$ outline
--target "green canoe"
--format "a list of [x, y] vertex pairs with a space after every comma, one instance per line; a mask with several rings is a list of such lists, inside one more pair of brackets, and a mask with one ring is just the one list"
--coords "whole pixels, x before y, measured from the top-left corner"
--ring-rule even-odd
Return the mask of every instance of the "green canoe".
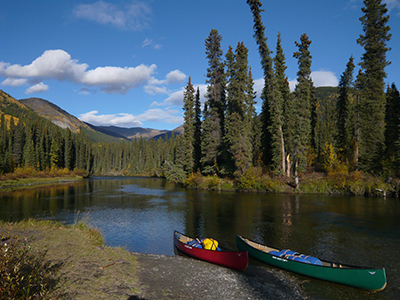
[[[281, 250], [263, 245], [240, 236], [236, 236], [236, 244], [237, 248], [242, 251], [247, 251], [250, 256], [260, 261], [276, 267], [304, 275], [320, 279], [342, 284], [367, 290], [380, 291], [384, 289], [387, 284], [385, 270], [384, 268], [371, 268], [346, 265], [323, 260], [299, 254], [289, 250]], [[285, 254], [284, 252], [288, 253], [289, 255]]]

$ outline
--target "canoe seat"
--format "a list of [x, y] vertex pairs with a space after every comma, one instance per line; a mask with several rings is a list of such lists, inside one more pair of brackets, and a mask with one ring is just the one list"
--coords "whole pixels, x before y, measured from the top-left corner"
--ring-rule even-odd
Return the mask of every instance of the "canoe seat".
[[297, 252], [287, 249], [282, 249], [284, 250], [278, 251], [274, 250], [267, 253], [277, 256], [282, 257], [286, 259], [291, 260], [297, 261], [305, 263], [313, 264], [322, 266], [322, 263], [318, 258], [297, 253]]
[[301, 254], [300, 256], [302, 257], [308, 262], [312, 264], [318, 265], [322, 266], [323, 265], [321, 261], [318, 258]]
[[[192, 247], [204, 249], [207, 249], [204, 244], [204, 240], [208, 240], [206, 239], [202, 240], [196, 239], [194, 239], [187, 242], [185, 243], [188, 245]], [[218, 245], [218, 242], [214, 240], [213, 239], [214, 243], [214, 247], [213, 247], [210, 249], [207, 250], [212, 250], [221, 251], [221, 249]]]
[[297, 261], [310, 264], [318, 265], [322, 266], [322, 263], [318, 258], [301, 254], [299, 255], [289, 255], [285, 256], [286, 259], [291, 260]]
[[267, 253], [277, 256], [282, 257], [288, 255], [293, 255], [298, 254], [297, 252], [287, 249], [282, 249], [284, 250], [276, 251], [277, 250], [270, 251]]
[[203, 248], [201, 243], [198, 240], [194, 239], [195, 240], [191, 240], [186, 243], [188, 245], [192, 247], [201, 248]]

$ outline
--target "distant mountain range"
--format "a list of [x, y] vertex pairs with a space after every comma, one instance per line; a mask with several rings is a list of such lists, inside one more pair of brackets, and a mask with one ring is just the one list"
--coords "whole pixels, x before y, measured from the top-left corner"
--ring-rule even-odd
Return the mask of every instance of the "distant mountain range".
[[136, 138], [153, 139], [163, 138], [167, 135], [168, 139], [172, 134], [179, 135], [183, 133], [183, 124], [173, 130], [162, 130], [147, 128], [136, 127], [126, 128], [114, 126], [96, 126], [82, 121], [49, 101], [39, 98], [20, 99], [19, 102], [27, 106], [40, 115], [52, 121], [51, 122], [64, 129], [68, 128], [73, 132], [77, 132], [81, 129], [85, 130], [94, 141], [99, 142], [112, 142], [124, 140], [133, 140]]

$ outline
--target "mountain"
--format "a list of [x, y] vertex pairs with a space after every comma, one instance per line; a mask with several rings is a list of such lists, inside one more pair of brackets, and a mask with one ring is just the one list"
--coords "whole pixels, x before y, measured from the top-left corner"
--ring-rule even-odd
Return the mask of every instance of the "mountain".
[[24, 105], [24, 107], [28, 107], [41, 116], [47, 118], [54, 124], [64, 129], [69, 128], [73, 132], [77, 133], [81, 130], [85, 132], [93, 142], [119, 142], [125, 138], [121, 137], [117, 137], [110, 135], [105, 134], [99, 131], [97, 131], [67, 112], [49, 101], [39, 98], [29, 98], [27, 99], [20, 99], [19, 101], [20, 105]]
[[23, 117], [27, 115], [25, 114], [29, 114], [30, 110], [24, 105], [19, 102], [8, 94], [1, 90], [0, 91], [0, 117], [2, 114], [8, 127], [12, 116], [13, 120], [14, 118], [15, 125], [17, 125], [21, 117]]
[[163, 138], [167, 135], [168, 139], [173, 135], [171, 134], [179, 135], [183, 133], [183, 125], [180, 126], [171, 131], [172, 130], [160, 130], [148, 128], [136, 127], [126, 128], [114, 126], [94, 126], [87, 124], [96, 130], [111, 135], [125, 138], [131, 140], [141, 137], [145, 139], [150, 139], [155, 138], [153, 139]]
[[22, 103], [30, 108], [40, 115], [50, 120], [54, 124], [64, 129], [69, 128], [73, 132], [79, 132], [80, 128], [86, 126], [86, 124], [54, 104], [49, 101], [39, 98], [29, 98], [25, 99], [18, 100]]
[[68, 128], [73, 132], [79, 132], [81, 129], [85, 131], [94, 142], [117, 142], [123, 140], [132, 140], [136, 138], [155, 139], [167, 137], [170, 138], [173, 134], [178, 135], [183, 133], [183, 126], [180, 126], [173, 130], [161, 130], [137, 127], [126, 128], [114, 126], [96, 126], [82, 121], [49, 101], [39, 98], [20, 99], [19, 102], [27, 106], [40, 115], [52, 121], [51, 122], [64, 129]]

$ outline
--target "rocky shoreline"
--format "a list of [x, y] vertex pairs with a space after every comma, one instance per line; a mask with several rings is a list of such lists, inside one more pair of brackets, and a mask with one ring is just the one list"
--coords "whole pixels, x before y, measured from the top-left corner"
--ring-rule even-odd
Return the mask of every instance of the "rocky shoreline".
[[170, 256], [134, 253], [137, 258], [138, 265], [136, 269], [138, 281], [138, 287], [140, 291], [137, 295], [132, 295], [129, 299], [234, 299], [306, 299], [299, 282], [282, 271], [272, 268], [251, 263], [245, 271], [238, 271], [194, 259], [181, 256]]

